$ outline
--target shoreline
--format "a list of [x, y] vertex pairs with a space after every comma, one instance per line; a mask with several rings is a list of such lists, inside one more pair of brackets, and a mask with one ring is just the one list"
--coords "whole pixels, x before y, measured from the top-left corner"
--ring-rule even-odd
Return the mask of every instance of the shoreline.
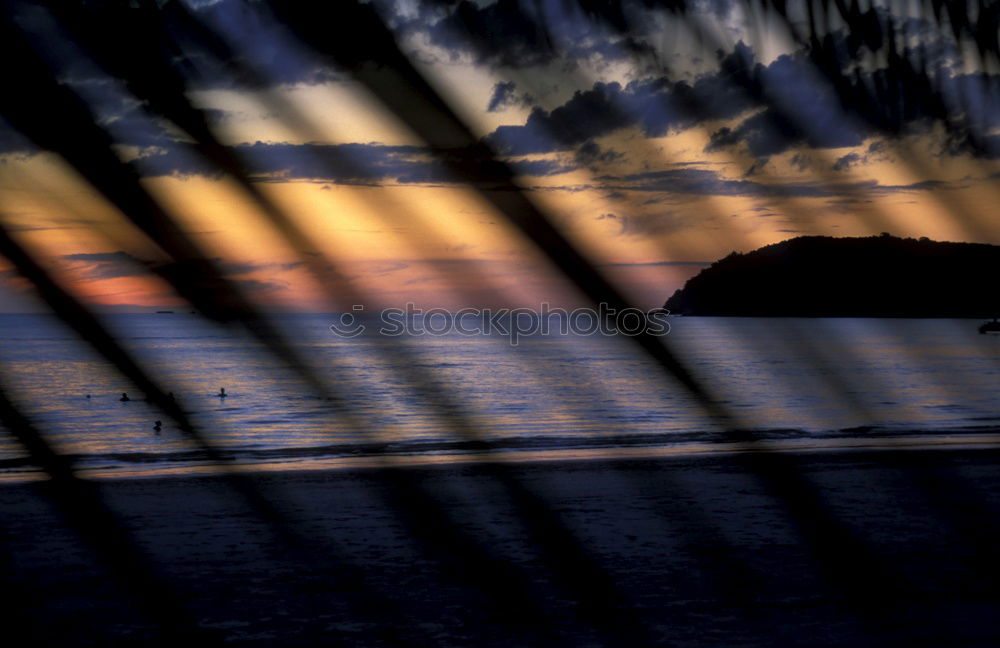
[[[795, 439], [767, 439], [758, 441], [687, 443], [670, 446], [641, 446], [551, 449], [523, 449], [452, 453], [445, 452], [413, 454], [397, 453], [266, 461], [235, 461], [223, 463], [200, 463], [191, 465], [151, 467], [80, 468], [75, 472], [79, 478], [97, 481], [222, 476], [232, 473], [239, 474], [360, 470], [388, 468], [418, 468], [428, 466], [500, 463], [506, 465], [556, 462], [654, 460], [709, 455], [738, 455], [748, 453], [769, 453], [792, 454], [839, 452], [945, 450], [983, 450], [1000, 449], [1000, 433], [970, 434], [966, 432], [896, 436], [803, 438]], [[0, 485], [45, 481], [49, 477], [40, 470], [0, 472]]]
[[[244, 476], [280, 511], [279, 519], [262, 518], [224, 475], [93, 481], [102, 500], [129, 532], [137, 549], [200, 627], [234, 646], [317, 645], [335, 637], [347, 646], [393, 646], [401, 636], [415, 646], [579, 646], [659, 644], [694, 646], [990, 645], [1000, 641], [993, 547], [1000, 536], [1000, 453], [997, 448], [906, 447], [901, 451], [861, 449], [781, 453], [821, 496], [823, 511], [845, 535], [827, 537], [819, 555], [788, 508], [764, 487], [743, 453], [694, 453], [670, 457], [509, 463], [500, 474], [484, 463], [438, 464], [386, 469], [256, 472]], [[91, 646], [148, 641], [155, 629], [51, 505], [45, 481], [0, 486], [6, 531], [0, 535], [8, 581], [31, 602], [18, 616], [38, 645]], [[541, 499], [542, 509], [533, 509], [527, 492]], [[628, 628], [640, 629], [647, 641], [638, 641]]]

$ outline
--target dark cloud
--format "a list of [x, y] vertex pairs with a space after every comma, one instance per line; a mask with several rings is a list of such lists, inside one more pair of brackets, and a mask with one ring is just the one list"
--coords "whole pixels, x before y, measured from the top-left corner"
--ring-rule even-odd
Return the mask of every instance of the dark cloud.
[[509, 162], [509, 166], [519, 175], [539, 177], [557, 175], [575, 170], [577, 165], [569, 164], [554, 160], [515, 160]]
[[510, 155], [523, 155], [568, 150], [586, 141], [612, 132], [628, 125], [630, 120], [615, 109], [611, 96], [620, 94], [621, 89], [618, 83], [609, 84], [597, 83], [592, 91], [575, 93], [570, 101], [551, 112], [535, 107], [523, 126], [500, 126], [486, 138], [487, 142], [502, 153]]
[[124, 251], [116, 251], [104, 253], [82, 253], [65, 255], [61, 258], [71, 263], [84, 274], [85, 278], [95, 280], [141, 276], [149, 275], [151, 263], [134, 256]]
[[516, 89], [517, 87], [515, 82], [498, 82], [494, 86], [487, 108], [487, 112], [499, 112], [511, 107], [532, 105], [534, 99], [530, 94], [524, 93], [517, 93]]
[[780, 57], [766, 67], [759, 64], [747, 70], [741, 81], [744, 93], [754, 97], [763, 110], [745, 119], [734, 128], [724, 127], [712, 133], [707, 151], [726, 149], [742, 142], [754, 157], [764, 158], [783, 152], [800, 145], [810, 148], [836, 148], [860, 145], [868, 133], [867, 129], [843, 111], [837, 94], [810, 62], [802, 58], [786, 55]]
[[[632, 126], [651, 138], [695, 126], [712, 127], [708, 150], [744, 149], [757, 159], [747, 174], [758, 171], [769, 157], [802, 147], [818, 149], [856, 147], [876, 135], [897, 136], [930, 131], [935, 124], [946, 124], [948, 136], [941, 155], [967, 154], [1000, 159], [1000, 74], [960, 73], [946, 63], [957, 55], [925, 20], [893, 18], [915, 42], [900, 52], [899, 69], [850, 68], [863, 46], [876, 49], [886, 45], [837, 32], [811, 50], [783, 56], [764, 66], [742, 41], [718, 60], [718, 70], [687, 82], [663, 76], [618, 83], [596, 83], [553, 109], [534, 107], [524, 124], [499, 127], [485, 139], [504, 156], [516, 157], [572, 150], [581, 165], [603, 164], [620, 159], [621, 152], [601, 149], [594, 140]], [[602, 56], [606, 58], [641, 48], [617, 30], [629, 26], [641, 38], [646, 25], [633, 19], [650, 3], [639, 0], [624, 3], [620, 15], [609, 13], [610, 3], [566, 3], [556, 0], [500, 0], [492, 2], [420, 2], [419, 17], [399, 22], [401, 33], [424, 32], [435, 44], [458, 53], [473, 53], [479, 63], [522, 67], [553, 62], [557, 42], [564, 57]], [[193, 88], [322, 83], [340, 78], [336, 71], [311, 59], [263, 4], [223, 0], [192, 8], [196, 16], [235, 45], [227, 60], [192, 33], [178, 32], [177, 70]], [[88, 101], [98, 122], [120, 143], [141, 149], [137, 165], [145, 175], [216, 175], [183, 145], [184, 137], [156, 118], [119, 83], [86, 58], [37, 7], [18, 19], [29, 26], [66, 83]], [[333, 146], [254, 143], [236, 149], [259, 180], [312, 179], [338, 183], [453, 183], [450, 163], [416, 147], [396, 147], [362, 143]], [[519, 174], [542, 176], [563, 173], [575, 167], [555, 160], [517, 160], [510, 162]], [[528, 100], [512, 81], [496, 84], [486, 108], [494, 112]], [[0, 153], [34, 153], [32, 145], [0, 124]], [[723, 17], [733, 8], [728, 0], [700, 0], [688, 7]], [[833, 164], [840, 171], [868, 161], [873, 152], [843, 156]], [[872, 28], [884, 29], [891, 18], [873, 10]], [[831, 66], [838, 66], [839, 87], [830, 83]], [[804, 171], [808, 160], [796, 155], [791, 163]], [[247, 66], [260, 70], [259, 77], [239, 71]], [[214, 122], [225, 117], [219, 110], [207, 115]], [[738, 120], [721, 128], [711, 122]]]
[[834, 183], [814, 181], [778, 183], [766, 183], [743, 179], [736, 180], [724, 178], [712, 170], [688, 168], [676, 168], [668, 170], [630, 174], [619, 176], [600, 176], [598, 180], [603, 181], [605, 189], [614, 191], [651, 192], [671, 194], [705, 196], [737, 196], [761, 198], [836, 198], [846, 195], [881, 195], [953, 188], [948, 182], [933, 180], [903, 185], [883, 185], [874, 180], [848, 183]]
[[[72, 79], [65, 82], [86, 104], [96, 123], [104, 129], [116, 144], [144, 149], [155, 147], [169, 147], [186, 140], [186, 136], [167, 122], [149, 112], [144, 104], [133, 97], [122, 83], [109, 77], [99, 76], [95, 72], [89, 76]], [[0, 120], [0, 153], [18, 153], [35, 154], [39, 149]], [[203, 113], [208, 123], [217, 124], [233, 113], [217, 109], [203, 109]]]
[[751, 177], [762, 173], [769, 162], [768, 158], [763, 158], [755, 161], [744, 173], [744, 177]]
[[673, 130], [684, 129], [706, 121], [732, 118], [752, 108], [754, 104], [735, 82], [736, 75], [745, 75], [747, 66], [752, 63], [752, 52], [740, 42], [735, 51], [721, 59], [719, 72], [697, 78], [692, 84], [685, 81], [673, 82], [665, 77], [645, 79], [631, 82], [624, 87], [618, 83], [595, 83], [591, 89], [577, 92], [564, 104], [550, 111], [537, 107], [531, 113], [523, 126], [502, 126], [486, 137], [486, 141], [504, 154], [519, 155], [569, 150], [588, 141], [628, 127], [637, 126], [649, 137], [662, 136]]
[[[99, 78], [93, 76], [83, 79], [69, 80], [65, 82], [87, 105], [96, 123], [106, 130], [113, 140], [119, 144], [140, 147], [166, 145], [176, 140], [179, 135], [170, 132], [164, 124], [149, 116], [140, 102], [134, 99], [120, 83], [108, 77]], [[40, 150], [31, 142], [0, 120], [0, 153], [16, 153], [35, 154]]]
[[[441, 0], [421, 0], [419, 15], [403, 17], [397, 12], [397, 31], [402, 36], [420, 34], [429, 42], [451, 53], [453, 57], [468, 56], [480, 65], [511, 68], [527, 68], [557, 63], [571, 66], [581, 59], [596, 59], [606, 62], [628, 60], [636, 54], [655, 54], [655, 45], [663, 36], [663, 24], [674, 16], [669, 3], [661, 7], [647, 0], [624, 0], [620, 2], [565, 2], [561, 0], [499, 0], [492, 2]], [[711, 14], [714, 19], [724, 18], [733, 8], [727, 0], [697, 0], [686, 4], [687, 11]], [[383, 13], [393, 15], [392, 0], [382, 0]]]
[[728, 17], [737, 3], [733, 0], [692, 0], [688, 5], [693, 9], [712, 14], [716, 19], [723, 19]]
[[885, 141], [873, 141], [869, 146], [867, 151], [867, 155], [884, 155], [888, 154], [889, 148]]
[[283, 291], [289, 288], [288, 284], [282, 282], [243, 278], [231, 279], [231, 283], [245, 291], [251, 293], [271, 293]]
[[862, 156], [856, 153], [849, 153], [837, 159], [832, 166], [833, 171], [845, 171], [864, 162], [864, 158]]
[[601, 221], [603, 220], [615, 222], [619, 224], [619, 234], [624, 234], [628, 229], [629, 220], [627, 215], [620, 215], [613, 213], [604, 213], [597, 216], [595, 220]]
[[[607, 220], [616, 222], [619, 226], [618, 236], [647, 236], [665, 233], [676, 229], [683, 223], [674, 212], [654, 212], [628, 215], [611, 213], [606, 213], [598, 216], [595, 220]], [[686, 262], [680, 263], [660, 262], [648, 264], [605, 264], [609, 265], [634, 266], [641, 265], [702, 265], [697, 262]]]
[[[79, 95], [93, 114], [95, 121], [104, 128], [117, 144], [142, 148], [167, 146], [185, 137], [148, 112], [116, 74], [174, 74], [187, 91], [222, 88], [242, 90], [288, 85], [325, 83], [345, 78], [342, 73], [310, 55], [269, 12], [266, 3], [246, 3], [235, 0], [224, 0], [190, 7], [195, 22], [205, 26], [194, 28], [171, 20], [179, 12], [162, 12], [170, 40], [140, 39], [124, 33], [128, 26], [106, 22], [134, 19], [119, 12], [70, 3], [55, 3], [48, 8], [32, 3], [17, 3], [10, 8], [11, 16], [51, 66], [59, 81]], [[0, 122], [0, 154], [18, 153], [35, 154], [39, 149]], [[203, 111], [209, 123], [217, 123], [225, 112], [211, 109]], [[144, 62], [161, 68], [147, 70]], [[206, 36], [214, 31], [224, 37]]]
[[[948, 138], [941, 154], [1000, 158], [1000, 140], [993, 135], [1000, 124], [1000, 75], [954, 72], [944, 53], [931, 57], [927, 42], [892, 52], [893, 66], [877, 68], [864, 67], [848, 68], [852, 61], [848, 53], [861, 51], [855, 37], [839, 32], [830, 35], [819, 48], [780, 57], [767, 66], [756, 63], [741, 80], [744, 90], [753, 97], [761, 109], [731, 128], [722, 128], [712, 133], [709, 151], [741, 145], [759, 159], [800, 147], [824, 149], [858, 146], [871, 137], [899, 137], [930, 132], [935, 124], [943, 125]], [[873, 51], [886, 55], [887, 42], [872, 44]]]
[[0, 119], [0, 155], [32, 155], [38, 152], [38, 149], [29, 141], [8, 125], [4, 120]]
[[[61, 257], [64, 261], [69, 262], [76, 271], [81, 273], [86, 280], [101, 280], [126, 277], [150, 276], [156, 265], [153, 261], [144, 260], [125, 251], [120, 250], [112, 252], [70, 254]], [[226, 277], [238, 277], [258, 271], [266, 270], [274, 272], [291, 270], [303, 266], [302, 262], [275, 263], [271, 262], [260, 263], [228, 261], [218, 257], [209, 259]], [[253, 280], [243, 278], [236, 281], [252, 282]]]
[[623, 231], [624, 236], [652, 236], [667, 233], [678, 229], [685, 225], [686, 221], [677, 213], [666, 211], [668, 212], [657, 212], [646, 214], [641, 214], [631, 217]]
[[576, 152], [576, 159], [582, 164], [592, 166], [603, 164], [609, 164], [620, 161], [625, 155], [613, 149], [604, 149], [598, 145], [593, 140], [589, 140], [581, 145]]
[[769, 197], [817, 197], [829, 195], [830, 188], [818, 183], [803, 183], [774, 185], [764, 184], [756, 181], [723, 179], [713, 170], [689, 168], [679, 168], [668, 170], [630, 174], [618, 177], [604, 176], [598, 178], [616, 190], [674, 193], [678, 194]]
[[443, 18], [431, 24], [420, 25], [419, 29], [425, 32], [432, 43], [448, 51], [472, 54], [479, 63], [512, 67], [521, 67], [546, 64], [556, 58], [556, 52], [542, 13], [537, 5], [517, 0], [501, 0], [484, 6], [464, 0], [455, 4], [453, 9]]
[[304, 262], [271, 263], [237, 262], [224, 260], [220, 258], [211, 259], [223, 275], [231, 277], [247, 274], [254, 272], [263, 270], [274, 271], [285, 271], [295, 269], [303, 266]]
[[516, 83], [512, 82], [498, 82], [494, 87], [487, 108], [487, 112], [497, 112], [507, 107], [513, 103]]
[[[459, 151], [443, 151], [435, 154], [423, 147], [382, 145], [377, 143], [325, 144], [256, 143], [233, 147], [234, 153], [241, 158], [248, 173], [258, 181], [312, 180], [335, 184], [379, 184], [390, 182], [405, 184], [436, 184], [457, 182], [459, 177], [453, 169], [480, 165], [483, 176], [489, 177], [491, 169], [500, 174], [499, 162], [472, 158]], [[215, 176], [217, 172], [181, 146], [152, 151], [136, 160], [135, 164], [145, 176]], [[568, 172], [577, 167], [554, 160], [520, 160], [511, 160], [508, 165], [517, 174], [529, 176], [547, 176]]]
[[[153, 40], [140, 41], [127, 35], [114, 38], [113, 42], [91, 43], [89, 50], [102, 49], [107, 56], [131, 57], [136, 61], [150, 56], [160, 62], [169, 54], [168, 63], [190, 89], [218, 88], [247, 89], [297, 84], [312, 85], [345, 79], [344, 74], [308, 52], [282, 22], [276, 19], [266, 3], [222, 0], [187, 7], [193, 22], [178, 19], [183, 11], [165, 11], [158, 16], [169, 33], [169, 40], [157, 41], [155, 29], [147, 33]], [[117, 34], [116, 27], [124, 30], [133, 16], [110, 10], [54, 4], [52, 10], [21, 2], [17, 9], [17, 19], [59, 70], [61, 78], [70, 84], [108, 80], [108, 75], [79, 45], [81, 35], [93, 34], [106, 38], [106, 34]]]
[[[768, 219], [781, 217], [783, 215], [777, 211], [773, 211], [771, 207], [767, 206], [758, 206], [749, 210], [755, 217]], [[734, 214], [733, 217], [738, 217], [738, 214]]]
[[806, 171], [812, 167], [812, 162], [809, 156], [800, 153], [796, 153], [789, 159], [790, 164], [800, 171]]
[[863, 165], [873, 161], [884, 160], [889, 159], [888, 150], [888, 144], [884, 141], [873, 141], [863, 154], [854, 152], [845, 155], [837, 159], [832, 166], [832, 169], [839, 172], [848, 170], [856, 166]]
[[[906, 50], [898, 69], [858, 69], [851, 75], [838, 73], [836, 86], [831, 81], [831, 72], [818, 66], [816, 53], [803, 51], [779, 57], [766, 66], [756, 61], [753, 50], [740, 41], [729, 54], [720, 57], [718, 70], [689, 82], [660, 77], [635, 80], [624, 86], [617, 83], [597, 83], [588, 90], [578, 91], [561, 106], [548, 110], [536, 106], [522, 126], [500, 126], [485, 140], [503, 154], [516, 155], [571, 150], [586, 142], [629, 127], [638, 127], [645, 135], [653, 137], [707, 123], [742, 117], [736, 124], [719, 127], [711, 133], [706, 152], [742, 147], [760, 161], [796, 148], [825, 149], [856, 147], [875, 136], [896, 137], [930, 132], [935, 122], [945, 125], [949, 136], [941, 154], [1000, 158], [1000, 76], [981, 73], [955, 74], [946, 67], [918, 68], [914, 60], [924, 52], [918, 48]], [[792, 162], [804, 170], [808, 159], [799, 156]]]
[[[623, 60], [639, 52], [648, 52], [652, 50], [641, 30], [647, 24], [643, 21], [634, 21], [627, 30], [620, 16], [616, 19], [618, 24], [610, 24], [594, 19], [597, 5], [549, 0], [499, 0], [489, 3], [442, 0], [425, 0], [422, 4], [425, 10], [420, 17], [403, 22], [400, 26], [401, 34], [423, 34], [429, 42], [457, 56], [469, 56], [478, 64], [492, 67], [523, 68], [547, 65], [557, 62], [572, 65], [580, 59], [597, 57], [605, 61]], [[625, 2], [624, 11], [633, 15], [643, 9], [642, 2]]]
[[243, 2], [236, 0], [223, 0], [195, 9], [196, 17], [226, 37], [231, 49], [231, 60], [220, 60], [209, 46], [190, 37], [185, 48], [197, 73], [192, 81], [200, 85], [212, 87], [252, 88], [279, 85], [316, 85], [345, 79], [346, 75], [323, 60], [313, 57], [271, 12], [265, 3]]

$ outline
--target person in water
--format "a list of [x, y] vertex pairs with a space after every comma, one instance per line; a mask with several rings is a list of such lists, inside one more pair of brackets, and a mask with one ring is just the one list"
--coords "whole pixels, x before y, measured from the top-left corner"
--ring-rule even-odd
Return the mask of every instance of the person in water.
[[127, 394], [128, 393], [123, 392], [120, 399], [118, 399], [122, 402], [126, 402], [130, 401], [130, 399]]
[[220, 388], [220, 392], [216, 396], [220, 398], [225, 398], [228, 396], [226, 392], [224, 387]]
[[161, 430], [162, 426], [162, 424], [160, 420], [156, 420], [154, 423], [154, 427], [153, 428], [156, 433], [159, 434]]

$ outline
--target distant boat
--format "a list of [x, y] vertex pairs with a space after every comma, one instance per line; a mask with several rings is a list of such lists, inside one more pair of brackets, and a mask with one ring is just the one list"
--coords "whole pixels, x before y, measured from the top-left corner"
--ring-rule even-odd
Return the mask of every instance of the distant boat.
[[172, 310], [159, 310], [154, 313], [158, 314], [172, 314], [175, 312]]
[[1000, 333], [1000, 322], [997, 318], [993, 318], [992, 321], [985, 322], [978, 327], [979, 333], [983, 334], [992, 332], [996, 333]]

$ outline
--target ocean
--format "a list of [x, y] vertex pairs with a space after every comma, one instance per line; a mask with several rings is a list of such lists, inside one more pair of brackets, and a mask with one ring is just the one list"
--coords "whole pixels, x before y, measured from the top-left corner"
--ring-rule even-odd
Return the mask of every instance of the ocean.
[[[511, 461], [627, 453], [700, 452], [723, 448], [734, 440], [691, 396], [625, 337], [553, 330], [520, 336], [515, 346], [503, 332], [468, 335], [436, 326], [432, 335], [417, 323], [407, 335], [387, 337], [374, 324], [352, 338], [331, 331], [340, 315], [282, 315], [275, 319], [298, 358], [316, 375], [323, 388], [310, 387], [300, 374], [247, 333], [209, 323], [193, 314], [178, 313], [108, 315], [105, 323], [186, 410], [200, 433], [224, 455], [224, 463], [259, 469], [307, 469], [388, 460], [416, 462], [469, 461], [489, 453]], [[737, 422], [757, 439], [804, 448], [917, 437], [938, 442], [989, 436], [1000, 427], [1000, 401], [994, 396], [1000, 372], [1000, 336], [979, 334], [974, 320], [797, 319], [671, 317], [664, 340]], [[77, 467], [93, 476], [138, 477], [180, 472], [212, 472], [216, 462], [56, 318], [42, 315], [0, 314], [0, 362], [7, 391], [58, 451], [72, 456]], [[39, 473], [10, 436], [0, 439], [0, 478], [19, 481]]]

